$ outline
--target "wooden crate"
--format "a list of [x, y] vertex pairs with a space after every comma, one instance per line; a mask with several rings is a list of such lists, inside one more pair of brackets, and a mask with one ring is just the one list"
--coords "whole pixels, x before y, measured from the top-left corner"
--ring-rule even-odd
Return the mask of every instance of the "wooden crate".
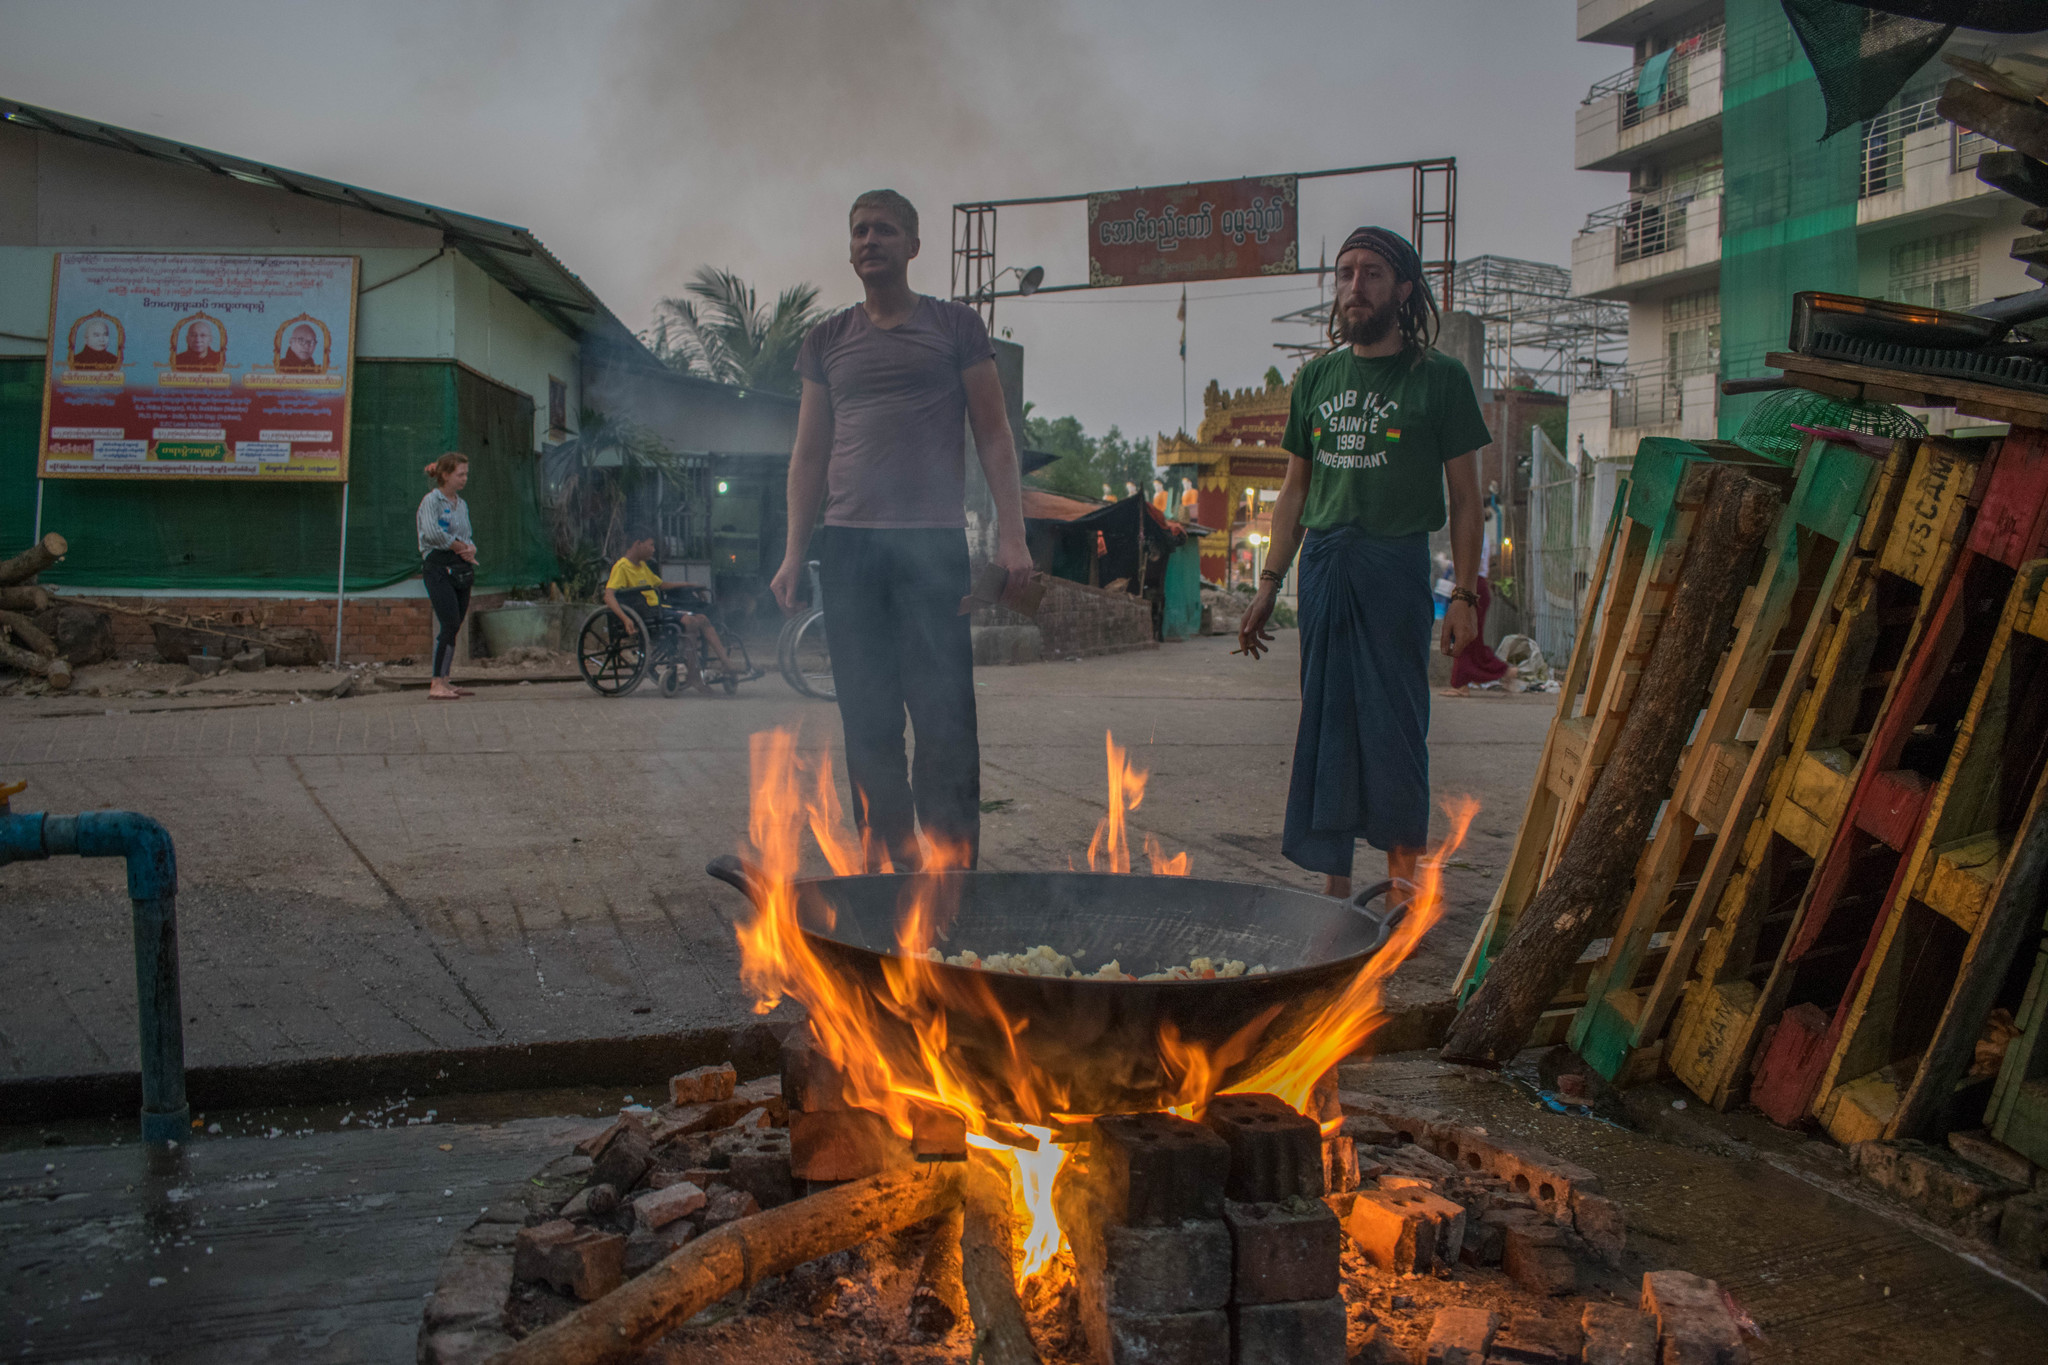
[[1824, 630], [1826, 607], [1851, 557], [1878, 481], [1881, 462], [1851, 447], [1811, 440], [1801, 455], [1795, 487], [1773, 532], [1760, 578], [1747, 594], [1690, 743], [1681, 757], [1669, 800], [1646, 849], [1608, 952], [1589, 975], [1586, 1003], [1576, 1016], [1567, 1040], [1587, 1062], [1610, 1079], [1621, 1080], [1651, 1069], [1645, 1050], [1658, 1042], [1714, 900], [1728, 875], [1790, 725], [1791, 711]]
[[[2048, 777], [2043, 778], [2030, 805], [2013, 857], [2008, 859], [1993, 899], [1990, 923], [2000, 923], [2008, 913], [2018, 927], [2021, 949], [2026, 930], [2039, 929], [2033, 968], [2015, 1019], [2020, 1031], [2008, 1044], [1987, 1111], [1986, 1122], [1994, 1138], [2048, 1168], [2048, 925], [2041, 921], [2041, 883], [2044, 861], [2048, 861]], [[1916, 1092], [1932, 1093], [1936, 1080], [1932, 1066], [1924, 1068]], [[1928, 1050], [1930, 1058], [1936, 1057], [1946, 1041], [1954, 1052], [1953, 1039], [1943, 1033]], [[1909, 1093], [1901, 1107], [1903, 1118], [1917, 1108], [1918, 1093]], [[1991, 962], [1996, 948], [1988, 948], [1984, 960]]]
[[[1715, 466], [1734, 465], [1789, 492], [1793, 486], [1794, 471], [1731, 444], [1654, 438], [1641, 442], [1597, 559], [1587, 604], [1510, 862], [1460, 973], [1459, 999], [1468, 999], [1560, 854], [1627, 719], [1641, 673], [1653, 649], [1686, 555], [1693, 549], [1693, 524]], [[1580, 964], [1571, 983], [1547, 1011], [1533, 1042], [1558, 1041], [1583, 998], [1580, 976], [1591, 964]]]

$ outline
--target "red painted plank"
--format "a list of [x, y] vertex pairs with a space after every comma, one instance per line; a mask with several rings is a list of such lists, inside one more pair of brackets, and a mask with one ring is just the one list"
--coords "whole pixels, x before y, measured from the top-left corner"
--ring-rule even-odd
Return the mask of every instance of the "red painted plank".
[[1894, 769], [1876, 773], [1854, 814], [1854, 820], [1861, 829], [1879, 839], [1892, 849], [1903, 852], [1913, 841], [1926, 809], [1933, 784], [1928, 778], [1911, 769]]
[[2006, 436], [1993, 462], [1986, 491], [1968, 539], [1967, 548], [2016, 569], [2022, 562], [2038, 556], [2048, 534], [2048, 432], [2032, 428], [2015, 428]]

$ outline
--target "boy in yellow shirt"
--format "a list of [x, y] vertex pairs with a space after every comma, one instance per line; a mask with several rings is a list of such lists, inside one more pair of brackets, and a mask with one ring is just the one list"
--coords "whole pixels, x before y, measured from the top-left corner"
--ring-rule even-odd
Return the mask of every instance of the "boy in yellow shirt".
[[[613, 565], [603, 592], [603, 601], [626, 626], [630, 634], [634, 629], [632, 618], [620, 606], [618, 593], [638, 594], [630, 604], [653, 629], [665, 621], [672, 621], [693, 637], [702, 637], [728, 678], [739, 677], [714, 626], [704, 615], [663, 605], [661, 590], [702, 586], [690, 583], [663, 581], [649, 563], [657, 545], [653, 533], [638, 534], [627, 547], [625, 555]], [[682, 650], [682, 661], [688, 681], [700, 687], [706, 686], [696, 673], [694, 649]]]

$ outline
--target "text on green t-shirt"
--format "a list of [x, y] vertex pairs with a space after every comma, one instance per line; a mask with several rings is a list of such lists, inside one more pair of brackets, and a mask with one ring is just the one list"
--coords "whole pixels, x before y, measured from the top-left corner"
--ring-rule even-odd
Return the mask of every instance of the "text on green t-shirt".
[[1418, 363], [1411, 353], [1361, 359], [1347, 346], [1304, 364], [1293, 383], [1289, 418], [1281, 444], [1290, 454], [1313, 461], [1312, 478], [1301, 525], [1312, 530], [1352, 525], [1374, 536], [1393, 537], [1436, 531], [1447, 522], [1443, 463], [1491, 442], [1468, 372], [1459, 360], [1431, 348]]

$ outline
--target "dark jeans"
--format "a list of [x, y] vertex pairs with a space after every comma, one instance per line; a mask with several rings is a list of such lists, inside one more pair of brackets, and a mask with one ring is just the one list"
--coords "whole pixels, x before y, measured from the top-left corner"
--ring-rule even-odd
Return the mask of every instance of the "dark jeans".
[[[970, 585], [965, 535], [960, 530], [827, 528], [822, 532], [821, 577], [826, 624], [856, 820], [866, 846], [870, 870], [878, 870], [884, 854], [898, 871], [919, 868], [918, 825], [932, 839], [961, 849], [967, 867], [976, 865], [979, 830], [979, 759], [970, 621], [958, 608]], [[906, 763], [905, 712], [915, 733], [915, 763]]]
[[[432, 676], [436, 678], [448, 677], [452, 668], [459, 631], [468, 608], [474, 570], [451, 552], [435, 551], [429, 555], [423, 567], [423, 579], [439, 628], [435, 641]], [[461, 587], [453, 581], [453, 565], [458, 565], [464, 570]], [[445, 555], [446, 561], [437, 557]]]

